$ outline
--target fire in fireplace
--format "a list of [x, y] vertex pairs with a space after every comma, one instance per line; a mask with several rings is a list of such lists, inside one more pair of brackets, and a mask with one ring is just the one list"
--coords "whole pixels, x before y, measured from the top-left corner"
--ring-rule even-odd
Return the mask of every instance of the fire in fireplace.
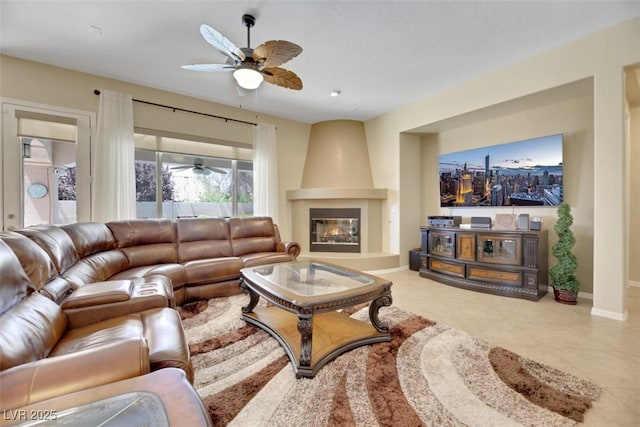
[[360, 242], [360, 208], [310, 208], [310, 252], [339, 252], [360, 253], [361, 249]]

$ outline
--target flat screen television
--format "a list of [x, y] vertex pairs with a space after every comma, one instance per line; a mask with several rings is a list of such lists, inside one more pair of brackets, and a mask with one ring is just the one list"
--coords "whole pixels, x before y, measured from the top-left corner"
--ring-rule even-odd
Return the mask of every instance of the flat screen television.
[[556, 206], [563, 202], [563, 134], [558, 134], [508, 143], [470, 150], [439, 155], [440, 194], [441, 207], [549, 206]]

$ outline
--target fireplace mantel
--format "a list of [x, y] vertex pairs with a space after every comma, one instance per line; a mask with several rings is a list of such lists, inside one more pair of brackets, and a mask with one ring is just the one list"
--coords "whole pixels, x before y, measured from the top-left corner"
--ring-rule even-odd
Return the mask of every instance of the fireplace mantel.
[[383, 200], [387, 199], [387, 188], [301, 188], [296, 190], [288, 190], [286, 193], [287, 200], [295, 201], [296, 200], [323, 200], [356, 199], [379, 200]]

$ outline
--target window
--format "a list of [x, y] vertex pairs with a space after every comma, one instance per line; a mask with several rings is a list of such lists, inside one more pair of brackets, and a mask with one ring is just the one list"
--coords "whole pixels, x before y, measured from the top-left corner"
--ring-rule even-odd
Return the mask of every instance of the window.
[[235, 187], [237, 192], [237, 216], [249, 216], [253, 215], [253, 202], [254, 198], [253, 196], [254, 192], [253, 179], [253, 166], [252, 162], [244, 161], [237, 161], [237, 182]]
[[[253, 168], [251, 162], [229, 159], [142, 150], [138, 149], [136, 153], [136, 174], [137, 218], [163, 217], [168, 218], [250, 216], [253, 212]], [[161, 188], [156, 185], [159, 179], [162, 183]], [[160, 199], [161, 203], [156, 202]]]

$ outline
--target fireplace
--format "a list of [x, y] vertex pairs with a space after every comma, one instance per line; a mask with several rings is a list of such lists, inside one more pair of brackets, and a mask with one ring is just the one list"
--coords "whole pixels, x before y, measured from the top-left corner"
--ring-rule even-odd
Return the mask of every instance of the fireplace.
[[310, 252], [336, 252], [361, 253], [361, 233], [360, 226], [361, 214], [359, 208], [311, 208], [309, 217], [310, 219]]

